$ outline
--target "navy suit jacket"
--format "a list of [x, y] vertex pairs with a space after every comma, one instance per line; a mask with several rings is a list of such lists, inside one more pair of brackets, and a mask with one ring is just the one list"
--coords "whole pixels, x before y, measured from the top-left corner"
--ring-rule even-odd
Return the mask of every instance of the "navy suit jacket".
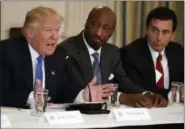
[[[120, 51], [121, 55], [121, 59], [123, 63], [123, 67], [125, 70], [127, 74], [133, 82], [143, 87], [144, 89], [158, 93], [166, 97], [168, 92], [171, 87], [171, 85], [170, 85], [169, 85], [169, 89], [164, 89], [158, 88], [156, 87], [155, 76], [155, 69], [150, 51], [147, 43], [147, 39], [145, 38], [141, 38], [139, 39], [138, 39], [126, 46], [121, 48]], [[165, 49], [165, 53], [167, 58], [169, 70], [169, 84], [173, 81], [179, 81], [184, 82], [184, 51], [183, 47], [179, 44], [172, 42], [171, 41]]]
[[[1, 100], [1, 106], [10, 106], [24, 108], [26, 104], [29, 95], [32, 90], [33, 92], [33, 74], [31, 56], [28, 45], [27, 41], [24, 37], [20, 37], [18, 38], [5, 40], [0, 43], [2, 46], [2, 80], [3, 80], [1, 88], [2, 89]], [[45, 62], [45, 88], [49, 90], [49, 95], [51, 98], [51, 102], [56, 103], [62, 103], [71, 102], [74, 100], [75, 96], [72, 89], [70, 89], [70, 83], [69, 79], [65, 70], [65, 56], [63, 52], [56, 49], [55, 53], [54, 54], [50, 56], [46, 56], [44, 60]]]

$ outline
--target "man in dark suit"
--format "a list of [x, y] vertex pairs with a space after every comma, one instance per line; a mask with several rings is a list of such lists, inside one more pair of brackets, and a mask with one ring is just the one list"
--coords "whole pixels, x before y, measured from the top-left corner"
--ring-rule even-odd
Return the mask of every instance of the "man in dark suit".
[[[5, 40], [1, 42], [2, 48], [2, 75], [3, 83], [1, 89], [2, 89], [1, 100], [1, 106], [10, 106], [22, 108], [29, 106], [33, 109], [34, 103], [34, 99], [33, 90], [35, 85], [49, 90], [50, 102], [53, 103], [61, 103], [72, 102], [75, 96], [73, 98], [73, 90], [69, 89], [70, 88], [67, 80], [67, 75], [64, 69], [65, 65], [65, 57], [63, 52], [57, 50], [57, 44], [59, 37], [59, 31], [61, 24], [63, 18], [54, 10], [50, 8], [46, 7], [37, 7], [28, 12], [26, 16], [25, 22], [23, 28], [23, 32], [24, 36], [12, 39]], [[41, 62], [42, 67], [41, 78], [37, 75], [38, 69], [37, 65], [39, 62], [38, 57], [42, 57], [43, 59]], [[35, 82], [38, 78], [38, 83]]]
[[[123, 63], [123, 67], [130, 78], [133, 82], [141, 86], [148, 91], [162, 95], [166, 100], [168, 92], [171, 88], [171, 82], [174, 81], [184, 82], [184, 51], [181, 45], [171, 41], [175, 32], [177, 25], [177, 18], [174, 12], [170, 9], [166, 7], [159, 7], [154, 9], [148, 14], [146, 24], [146, 37], [138, 39], [134, 41], [120, 50], [121, 54], [121, 58]], [[161, 55], [162, 59], [159, 61], [160, 57]]]
[[[146, 90], [134, 84], [130, 80], [125, 73], [124, 69], [123, 69], [119, 54], [119, 49], [115, 46], [106, 42], [111, 36], [114, 30], [116, 22], [116, 17], [114, 12], [109, 8], [105, 6], [100, 6], [93, 8], [88, 17], [85, 25], [85, 29], [78, 35], [70, 38], [64, 41], [60, 46], [65, 50], [67, 54], [66, 59], [68, 63], [69, 69], [72, 68], [74, 69], [69, 72], [73, 74], [72, 75], [73, 81], [76, 81], [76, 88], [78, 87], [79, 92], [76, 98], [76, 101], [90, 101], [87, 96], [89, 91], [87, 85], [90, 81], [90, 88], [92, 96], [94, 99], [94, 101], [99, 100], [106, 101], [108, 97], [114, 89], [111, 85], [111, 83], [119, 83], [119, 92], [131, 93], [133, 94], [129, 94], [119, 93], [118, 101], [122, 104], [127, 104], [135, 106], [140, 106], [151, 107], [153, 103], [150, 98], [141, 94]], [[93, 77], [96, 77], [96, 84], [101, 86], [91, 86], [93, 80], [94, 81]], [[99, 98], [94, 98], [98, 94]], [[95, 54], [99, 56], [97, 58]]]

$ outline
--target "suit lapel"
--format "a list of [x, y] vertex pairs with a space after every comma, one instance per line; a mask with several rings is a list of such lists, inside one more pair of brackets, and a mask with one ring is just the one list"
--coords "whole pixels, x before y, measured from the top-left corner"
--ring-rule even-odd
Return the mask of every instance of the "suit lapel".
[[20, 50], [22, 50], [21, 57], [22, 57], [21, 61], [22, 59], [21, 63], [22, 62], [21, 64], [22, 74], [23, 72], [22, 77], [24, 78], [27, 85], [27, 88], [31, 90], [33, 89], [33, 70], [31, 56], [29, 49], [28, 44], [25, 38], [21, 38], [20, 42], [22, 42], [22, 46], [21, 44], [22, 49]]
[[[143, 69], [142, 73], [144, 74], [142, 75], [146, 75], [148, 76], [144, 78], [146, 79], [150, 82], [152, 86], [154, 85], [154, 86], [156, 85], [156, 81], [154, 80], [156, 80], [155, 73], [155, 67], [153, 62], [151, 53], [148, 46], [147, 41], [148, 40], [144, 39], [144, 42], [140, 42], [142, 43], [142, 51], [139, 53], [144, 53], [140, 56], [145, 58], [140, 58], [141, 60], [141, 62], [147, 62], [144, 64], [142, 64]], [[157, 87], [150, 87], [152, 88], [152, 89]]]
[[52, 66], [52, 65], [51, 63], [56, 61], [52, 61], [50, 57], [48, 56], [46, 56], [44, 60], [45, 68], [45, 88], [49, 90], [49, 96], [54, 99], [54, 96], [56, 96], [56, 89], [57, 83], [56, 85], [57, 79], [55, 75], [58, 73], [56, 73], [57, 71], [55, 69], [56, 66]]
[[[173, 66], [177, 64], [174, 63], [176, 63], [173, 58], [173, 54], [175, 53], [171, 52], [170, 51], [170, 50], [168, 46], [167, 46], [165, 50], [165, 53], [167, 58], [169, 73], [169, 82], [170, 82], [171, 82], [171, 78], [173, 78], [172, 72], [173, 73], [174, 73], [173, 70], [174, 69]], [[169, 83], [169, 86], [170, 86], [169, 89], [171, 88], [171, 84]]]
[[108, 54], [109, 54], [109, 51], [108, 51], [105, 43], [103, 47], [102, 47], [100, 60], [100, 64], [101, 74], [102, 84], [106, 83], [106, 82], [108, 79], [108, 77], [110, 73], [108, 72], [110, 71], [109, 68], [109, 63], [110, 65], [109, 61], [110, 57]]
[[78, 62], [80, 67], [80, 71], [82, 71], [83, 76], [82, 74], [84, 81], [85, 79], [85, 83], [87, 83], [91, 81], [93, 77], [93, 70], [91, 62], [89, 53], [86, 47], [82, 37], [82, 34], [81, 34], [78, 36], [76, 37], [78, 38], [76, 43], [74, 44], [77, 49], [76, 50], [77, 58], [79, 59], [76, 59], [80, 62]]

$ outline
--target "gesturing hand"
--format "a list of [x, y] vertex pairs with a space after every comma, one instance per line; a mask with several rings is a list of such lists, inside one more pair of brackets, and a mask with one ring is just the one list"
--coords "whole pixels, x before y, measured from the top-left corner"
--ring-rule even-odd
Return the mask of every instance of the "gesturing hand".
[[109, 96], [115, 89], [112, 84], [108, 84], [98, 85], [94, 85], [96, 81], [96, 77], [92, 77], [94, 78], [88, 83], [88, 87], [87, 85], [83, 92], [83, 99], [86, 101], [90, 101], [89, 98], [89, 88], [91, 93], [92, 102], [105, 102], [108, 98]]

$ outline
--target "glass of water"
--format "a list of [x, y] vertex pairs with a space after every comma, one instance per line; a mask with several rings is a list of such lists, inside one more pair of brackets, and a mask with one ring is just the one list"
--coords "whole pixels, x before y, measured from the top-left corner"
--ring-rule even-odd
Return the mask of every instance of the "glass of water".
[[34, 113], [36, 116], [40, 116], [44, 113], [47, 106], [48, 96], [49, 91], [46, 89], [42, 89], [38, 90], [35, 90], [34, 93], [35, 107]]
[[108, 99], [109, 102], [108, 103], [112, 106], [117, 106], [118, 105], [117, 101], [118, 97], [117, 99], [118, 95], [118, 88], [119, 84], [114, 83], [113, 86], [115, 87], [115, 91], [113, 92], [112, 93], [109, 97], [109, 101]]
[[174, 104], [174, 103], [178, 104], [184, 100], [184, 84], [181, 82], [172, 82], [171, 85], [171, 89], [169, 93], [168, 94], [168, 98], [169, 104]]

